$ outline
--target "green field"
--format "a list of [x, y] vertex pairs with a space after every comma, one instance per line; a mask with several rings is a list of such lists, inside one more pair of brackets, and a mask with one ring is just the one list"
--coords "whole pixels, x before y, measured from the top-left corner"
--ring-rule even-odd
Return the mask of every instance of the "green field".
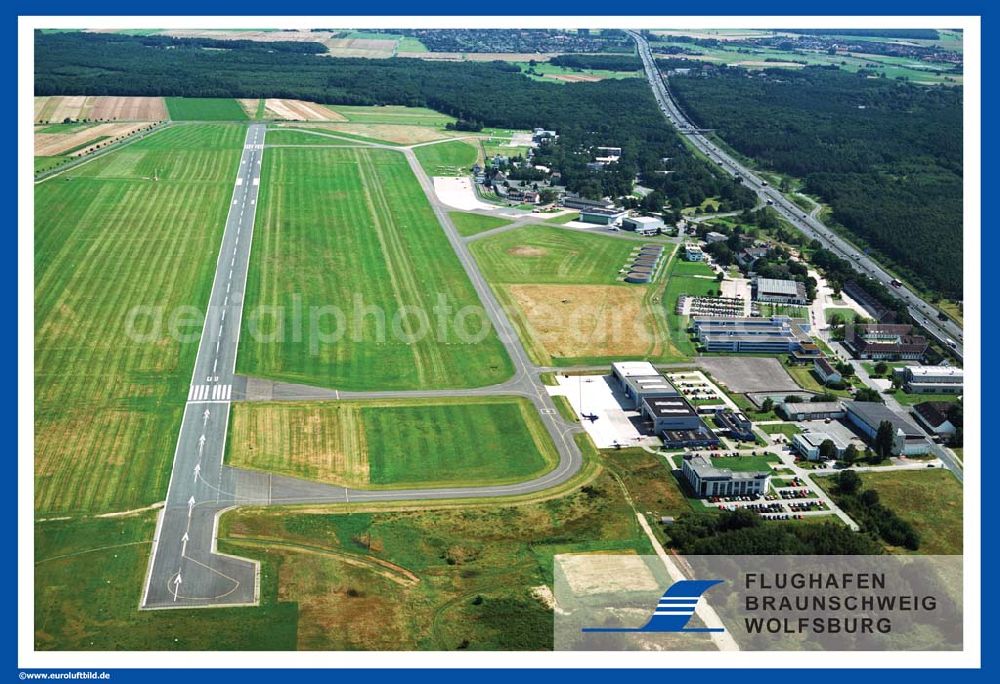
[[[265, 154], [248, 285], [238, 364], [240, 373], [345, 389], [417, 389], [482, 386], [502, 381], [512, 374], [512, 364], [491, 329], [469, 281], [402, 153], [378, 149], [276, 148]], [[297, 321], [292, 314], [296, 309], [304, 313]], [[472, 306], [469, 317], [459, 310]]]
[[772, 463], [777, 463], [779, 459], [775, 456], [740, 456], [738, 457], [721, 457], [711, 458], [711, 462], [714, 467], [722, 469], [727, 469], [735, 472], [758, 471], [770, 472], [772, 468]]
[[394, 105], [372, 106], [324, 105], [328, 108], [344, 116], [349, 122], [356, 123], [387, 124], [395, 124], [419, 126], [443, 129], [445, 124], [455, 122], [455, 118], [428, 108], [398, 106]]
[[[923, 555], [938, 555], [961, 554], [963, 549], [963, 497], [962, 486], [949, 471], [942, 469], [915, 470], [860, 473], [864, 489], [873, 489], [878, 492], [880, 502], [893, 510], [903, 519], [911, 523], [920, 535], [921, 543], [917, 553]], [[814, 479], [828, 492], [836, 491], [835, 484], [830, 478], [818, 477]], [[901, 549], [890, 549], [895, 552], [910, 553]]]
[[[35, 510], [46, 514], [124, 510], [162, 500], [196, 350], [222, 233], [245, 132], [241, 126], [193, 125], [165, 129], [35, 186]], [[187, 338], [183, 342], [169, 331], [172, 317]]]
[[839, 315], [845, 323], [853, 323], [858, 316], [857, 312], [853, 309], [844, 307], [845, 308], [825, 308], [824, 313], [826, 321], [828, 324], [835, 315]]
[[687, 331], [690, 316], [676, 314], [677, 301], [681, 295], [702, 296], [719, 292], [720, 284], [715, 281], [712, 269], [702, 262], [688, 262], [683, 259], [683, 250], [680, 250], [674, 258], [667, 273], [667, 282], [662, 299], [662, 303], [666, 311], [666, 318], [671, 340], [678, 351], [685, 357], [694, 356], [697, 352], [695, 345]]
[[757, 426], [764, 432], [770, 435], [783, 435], [790, 439], [795, 435], [800, 433], [803, 431], [797, 425], [790, 423], [784, 423], [782, 424], [775, 424], [761, 425]]
[[478, 147], [463, 141], [451, 141], [417, 147], [414, 151], [417, 158], [423, 168], [429, 176], [453, 176], [468, 175], [472, 166], [480, 159]]
[[466, 212], [452, 211], [449, 215], [457, 231], [464, 236], [470, 236], [505, 225], [510, 224], [510, 219]]
[[474, 242], [470, 247], [485, 277], [492, 283], [613, 284], [619, 282], [619, 272], [639, 243], [603, 236], [576, 232], [548, 226], [537, 225], [518, 228]]
[[[265, 141], [267, 146], [280, 145], [293, 145], [298, 146], [303, 145], [327, 147], [336, 146], [354, 146], [358, 144], [349, 139], [343, 139], [356, 137], [332, 131], [322, 131], [325, 135], [319, 135], [289, 128], [276, 128], [272, 127], [267, 129]], [[344, 135], [344, 138], [331, 137], [334, 135]], [[357, 142], [368, 142], [366, 140]]]
[[[154, 512], [128, 518], [42, 523], [36, 537], [40, 562], [35, 566], [35, 642], [37, 649], [102, 650], [294, 650], [418, 649], [423, 650], [527, 650], [552, 648], [552, 611], [532, 593], [553, 585], [552, 557], [562, 553], [599, 553], [648, 554], [653, 552], [618, 481], [603, 472], [581, 489], [549, 501], [511, 506], [491, 505], [471, 509], [337, 514], [286, 509], [242, 509], [221, 517], [219, 550], [261, 560], [261, 606], [251, 609], [215, 609], [136, 612], [139, 588], [142, 584], [156, 517]], [[710, 648], [709, 639], [683, 634], [685, 648]], [[205, 640], [206, 628], [217, 637]]]
[[520, 67], [522, 72], [531, 79], [551, 83], [567, 83], [572, 81], [553, 77], [564, 76], [590, 76], [602, 79], [642, 78], [644, 73], [640, 70], [628, 71], [602, 70], [565, 67], [544, 62], [538, 62], [533, 66], [526, 62], [512, 62]]
[[545, 219], [545, 222], [556, 224], [564, 224], [573, 221], [579, 220], [580, 216], [579, 212], [571, 212], [569, 213]]
[[56, 168], [72, 160], [72, 157], [66, 156], [36, 156], [34, 159], [34, 171], [36, 174]]
[[899, 403], [904, 406], [912, 406], [920, 403], [929, 402], [940, 402], [957, 403], [962, 394], [927, 394], [911, 393], [901, 390], [892, 394], [893, 398]]
[[248, 119], [247, 114], [236, 100], [225, 98], [199, 98], [167, 97], [165, 99], [170, 119], [176, 121], [244, 121]]
[[228, 449], [229, 464], [355, 487], [449, 486], [495, 484], [524, 481], [540, 475], [556, 466], [558, 455], [533, 406], [527, 400], [510, 397], [490, 397], [459, 400], [255, 403], [240, 405], [234, 410], [232, 436]]

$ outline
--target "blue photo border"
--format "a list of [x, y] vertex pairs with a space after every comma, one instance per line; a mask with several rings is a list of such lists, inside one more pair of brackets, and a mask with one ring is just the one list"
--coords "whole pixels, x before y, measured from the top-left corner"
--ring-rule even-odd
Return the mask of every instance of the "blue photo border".
[[[17, 91], [17, 16], [22, 15], [314, 15], [423, 16], [560, 15], [587, 16], [657, 15], [694, 16], [762, 15], [824, 16], [849, 15], [884, 16], [918, 15], [982, 17], [982, 254], [996, 255], [1000, 246], [996, 217], [987, 212], [996, 183], [997, 135], [993, 124], [999, 121], [995, 91], [998, 62], [997, 27], [1000, 3], [987, 0], [952, 0], [944, 3], [927, 0], [756, 0], [703, 0], [699, 2], [636, 0], [625, 5], [587, 0], [553, 0], [535, 5], [461, 2], [446, 0], [418, 3], [386, 0], [376, 5], [356, 5], [306, 0], [278, 3], [249, 0], [236, 5], [211, 1], [176, 0], [168, 4], [138, 4], [115, 0], [84, 3], [56, 0], [44, 3], [14, 1], [1, 48], [8, 58], [4, 78], [7, 93]], [[410, 681], [472, 680], [482, 684], [505, 683], [515, 676], [521, 681], [570, 678], [576, 682], [601, 681], [620, 676], [638, 680], [655, 677], [742, 679], [750, 677], [787, 682], [818, 684], [883, 680], [901, 675], [908, 681], [986, 681], [989, 672], [998, 673], [995, 617], [998, 613], [997, 592], [994, 585], [996, 526], [985, 497], [993, 492], [984, 487], [982, 531], [982, 667], [977, 670], [777, 670], [613, 670], [524, 669], [520, 670], [349, 670], [327, 671], [294, 669], [276, 670], [109, 670], [112, 682], [220, 682], [238, 678], [241, 684], [339, 677], [372, 683]], [[8, 675], [25, 679], [17, 661], [17, 564], [9, 551], [17, 539], [17, 478], [9, 467], [0, 485], [4, 492], [0, 522], [8, 554], [0, 566], [0, 578], [10, 594], [2, 624], [6, 656], [10, 657]], [[0, 271], [0, 285], [15, 298], [17, 290], [17, 222], [3, 234], [3, 259], [8, 265]], [[2, 400], [3, 435], [13, 436], [7, 459], [17, 459], [17, 443], [28, 436], [17, 434], [17, 396], [10, 382]], [[10, 328], [0, 341], [9, 376], [32, 382], [17, 365], [17, 332]], [[983, 416], [989, 415], [998, 402], [985, 390], [998, 380], [996, 366], [986, 361], [992, 347], [983, 347]], [[16, 154], [7, 153], [2, 187], [7, 207], [17, 207]], [[983, 340], [997, 331], [996, 304], [981, 287]], [[989, 482], [998, 469], [990, 457], [982, 459], [983, 483]], [[625, 654], [619, 654], [606, 662], [610, 669]], [[17, 462], [17, 469], [33, 467], [30, 462]], [[275, 654], [275, 664], [280, 666], [281, 654]]]

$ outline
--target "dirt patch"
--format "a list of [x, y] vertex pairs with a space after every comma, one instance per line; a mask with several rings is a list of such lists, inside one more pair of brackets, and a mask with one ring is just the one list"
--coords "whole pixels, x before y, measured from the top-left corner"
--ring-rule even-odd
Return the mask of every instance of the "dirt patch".
[[62, 123], [65, 119], [78, 120], [87, 119], [109, 121], [159, 121], [168, 119], [164, 98], [158, 97], [77, 96], [76, 96], [35, 97], [34, 108], [35, 122]]
[[549, 253], [546, 249], [530, 246], [519, 246], [507, 250], [507, 253], [513, 256], [536, 257], [544, 256]]
[[301, 100], [269, 98], [265, 101], [266, 113], [270, 117], [287, 120], [310, 121], [347, 121], [346, 117], [318, 104]]
[[445, 139], [451, 137], [443, 131], [428, 127], [400, 124], [384, 124], [347, 123], [333, 125], [326, 127], [332, 130], [406, 145]]
[[258, 98], [242, 98], [236, 100], [250, 119], [254, 119], [256, 116], [257, 107], [259, 102]]
[[324, 41], [329, 51], [330, 56], [339, 57], [366, 57], [373, 58], [394, 56], [397, 40], [373, 39], [341, 39], [337, 38]]
[[[125, 123], [121, 124], [107, 123], [75, 130], [67, 133], [57, 133], [53, 134], [39, 133], [35, 134], [34, 156], [57, 156], [65, 153], [91, 141], [95, 141], [99, 138], [105, 138], [100, 142], [107, 142], [143, 128], [148, 124]], [[90, 145], [70, 153], [73, 156], [79, 156], [89, 151]]]
[[642, 557], [634, 556], [589, 554], [561, 555], [555, 559], [574, 595], [579, 596], [606, 593], [645, 591], [656, 591], [659, 587], [659, 583]]
[[524, 62], [532, 60], [539, 62], [546, 62], [560, 53], [472, 53], [450, 52], [398, 52], [397, 56], [401, 58], [415, 58], [433, 61], [509, 61]]
[[544, 74], [543, 77], [568, 82], [591, 82], [603, 80], [605, 78], [599, 75], [587, 74]]
[[517, 314], [532, 337], [553, 357], [569, 358], [587, 356], [624, 356], [657, 355], [661, 344], [653, 312], [644, 304], [645, 288], [625, 285], [512, 285], [508, 289], [519, 310]]

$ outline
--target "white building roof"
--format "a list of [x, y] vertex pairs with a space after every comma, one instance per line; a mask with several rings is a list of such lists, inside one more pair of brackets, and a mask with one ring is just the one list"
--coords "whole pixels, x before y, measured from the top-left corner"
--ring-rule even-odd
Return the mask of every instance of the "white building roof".
[[642, 361], [631, 361], [627, 362], [616, 362], [612, 364], [617, 373], [623, 377], [646, 376], [659, 376], [658, 372], [651, 363]]
[[944, 377], [959, 378], [964, 378], [964, 373], [963, 369], [949, 366], [907, 366], [906, 370], [913, 378], [940, 378]]
[[783, 295], [794, 296], [798, 295], [798, 282], [791, 280], [776, 279], [766, 278], [757, 278], [757, 291]]
[[643, 216], [636, 216], [634, 217], [628, 217], [628, 221], [639, 224], [650, 225], [658, 225], [663, 223], [662, 219], [657, 218], [653, 217]]

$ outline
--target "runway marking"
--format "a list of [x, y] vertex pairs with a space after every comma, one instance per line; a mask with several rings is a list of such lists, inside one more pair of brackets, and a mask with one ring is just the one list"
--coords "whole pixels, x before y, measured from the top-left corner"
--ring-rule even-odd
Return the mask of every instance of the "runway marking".
[[232, 384], [194, 384], [190, 386], [188, 397], [188, 402], [225, 402], [230, 399], [232, 392]]
[[236, 185], [239, 186], [243, 184], [243, 179], [242, 177], [238, 177], [236, 180]]
[[[255, 177], [253, 180], [253, 185], [257, 186], [258, 185], [260, 180], [259, 177]], [[260, 163], [258, 160], [258, 164]]]

